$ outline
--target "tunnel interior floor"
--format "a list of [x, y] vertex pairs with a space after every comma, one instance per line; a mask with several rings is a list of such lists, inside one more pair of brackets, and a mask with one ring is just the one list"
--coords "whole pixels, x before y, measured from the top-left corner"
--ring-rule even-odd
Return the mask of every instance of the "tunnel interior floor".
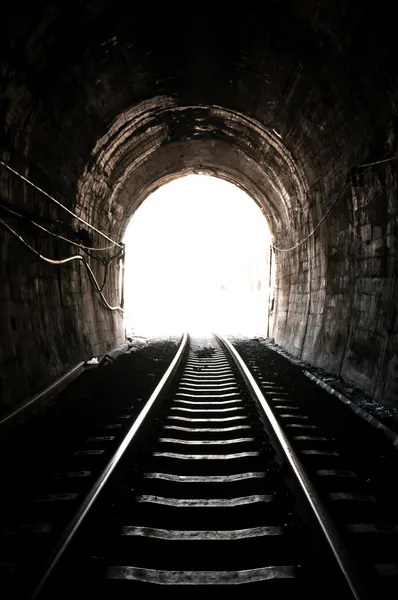
[[274, 342], [274, 338], [266, 338], [259, 336], [234, 336], [232, 335], [228, 337], [237, 344], [251, 341], [254, 350], [259, 345], [264, 346], [276, 352], [286, 358], [293, 364], [298, 366], [302, 371], [306, 371], [317, 378], [321, 382], [326, 384], [336, 392], [340, 394], [373, 417], [393, 432], [398, 435], [398, 406], [388, 402], [382, 403], [368, 396], [360, 389], [319, 367], [315, 367], [309, 363], [294, 357], [280, 346]]
[[[310, 415], [327, 437], [333, 440], [343, 455], [351, 457], [353, 465], [368, 480], [370, 485], [374, 484], [384, 489], [385, 496], [392, 505], [398, 501], [398, 491], [395, 479], [398, 463], [398, 453], [393, 445], [380, 430], [361, 418], [335, 396], [327, 392], [304, 374], [302, 365], [293, 363], [287, 356], [283, 356], [260, 338], [236, 338], [230, 339], [252, 371], [260, 384], [259, 375], [281, 387], [300, 407], [303, 412]], [[259, 369], [254, 371], [253, 367]]]
[[[44, 406], [40, 407], [24, 422], [0, 429], [0, 451], [3, 457], [7, 457], [2, 466], [2, 482], [3, 492], [1, 502], [4, 516], [7, 520], [8, 508], [13, 507], [14, 513], [21, 499], [31, 496], [44, 480], [81, 444], [86, 440], [88, 431], [102, 422], [106, 422], [115, 414], [120, 414], [129, 410], [132, 419], [140, 412], [144, 400], [148, 398], [160, 380], [176, 352], [180, 340], [176, 337], [149, 339], [113, 359], [104, 360], [95, 365], [86, 367], [84, 372]], [[99, 469], [102, 463], [98, 462]]]
[[[79, 494], [87, 493], [89, 479], [98, 477], [166, 370], [178, 347], [179, 338], [167, 338], [148, 343], [136, 351], [120, 354], [113, 360], [104, 361], [90, 367], [33, 417], [8, 434], [0, 436], [0, 446], [3, 456], [9, 457], [4, 463], [0, 531], [11, 527], [14, 522], [20, 521], [21, 514], [28, 519], [40, 515], [40, 503], [47, 502], [46, 496], [55, 490], [68, 497], [67, 479], [61, 482], [54, 474], [70, 471], [71, 458], [79, 473], [90, 472], [90, 478], [79, 483]], [[369, 492], [376, 488], [385, 501], [385, 506], [395, 514], [398, 498], [394, 474], [398, 468], [398, 453], [381, 433], [304, 375], [302, 366], [295, 364], [257, 339], [234, 339], [235, 345], [261, 387], [265, 381], [289, 395], [289, 403], [294, 402], [303, 414], [307, 413], [341, 454], [348, 459], [353, 469], [369, 483]], [[54, 536], [72, 515], [74, 499], [70, 507], [60, 513]], [[93, 459], [85, 449], [103, 447], [105, 443], [107, 449], [104, 456]], [[122, 423], [118, 431], [100, 429], [113, 418]]]
[[[89, 367], [46, 405], [36, 411], [30, 419], [12, 428], [0, 430], [0, 447], [7, 458], [3, 473], [9, 492], [28, 486], [38, 477], [38, 463], [43, 474], [52, 467], [77, 444], [85, 439], [88, 427], [129, 406], [133, 416], [138, 413], [144, 400], [148, 398], [166, 369], [178, 346], [178, 337], [151, 339], [139, 348], [121, 355], [114, 360], [108, 361]], [[356, 454], [364, 470], [377, 473], [378, 478], [390, 479], [391, 469], [396, 468], [398, 461], [398, 453], [380, 431], [361, 419], [335, 397], [325, 391], [303, 374], [305, 363], [294, 363], [275, 349], [262, 338], [229, 337], [248, 364], [256, 364], [262, 375], [280, 384], [317, 418], [324, 428], [348, 450]]]

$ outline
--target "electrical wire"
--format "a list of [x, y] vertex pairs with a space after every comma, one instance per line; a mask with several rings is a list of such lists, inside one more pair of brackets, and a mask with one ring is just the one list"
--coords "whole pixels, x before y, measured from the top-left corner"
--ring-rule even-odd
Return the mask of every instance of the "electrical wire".
[[333, 201], [324, 215], [318, 223], [313, 229], [306, 237], [295, 244], [295, 245], [288, 248], [280, 248], [272, 244], [273, 249], [282, 252], [287, 252], [293, 250], [297, 248], [306, 242], [316, 231], [320, 227], [327, 217], [331, 211], [334, 206], [340, 198], [350, 179], [348, 177], [347, 179], [339, 192], [336, 197], [334, 201]]
[[106, 306], [111, 310], [114, 311], [118, 310], [123, 313], [123, 308], [119, 306], [111, 306], [106, 299], [90, 266], [82, 255], [76, 255], [62, 259], [51, 259], [41, 254], [27, 242], [13, 229], [0, 218], [0, 225], [10, 234], [17, 238], [21, 243], [42, 260], [47, 263], [55, 265], [62, 265], [77, 260], [84, 265], [88, 273], [91, 282], [97, 290]]
[[[104, 251], [112, 249], [115, 246], [113, 245], [97, 248], [93, 248], [73, 241], [59, 234], [52, 232], [30, 218], [23, 215], [8, 207], [1, 203], [0, 202], [0, 207], [12, 214], [22, 219], [28, 219], [31, 224], [35, 226], [52, 236], [71, 244], [84, 250], [87, 250], [91, 252], [100, 251]], [[114, 257], [116, 258], [120, 256], [120, 253]], [[123, 253], [123, 245], [122, 248]]]
[[394, 156], [384, 159], [379, 160], [374, 162], [361, 164], [356, 168], [369, 167], [384, 163], [389, 162], [397, 158], [395, 155]]
[[[318, 223], [306, 237], [295, 244], [295, 245], [288, 248], [281, 248], [276, 246], [272, 244], [272, 248], [277, 251], [282, 252], [286, 252], [291, 251], [297, 248], [306, 242], [317, 230], [322, 224], [325, 220], [337, 202], [340, 198], [342, 194], [350, 180], [350, 177], [348, 177], [334, 200], [329, 207], [324, 215]], [[397, 158], [395, 155], [388, 158], [384, 158], [384, 157], [380, 160], [368, 163], [361, 164], [356, 168], [369, 168], [376, 165], [384, 163], [389, 162]]]
[[[75, 242], [58, 234], [53, 233], [34, 221], [30, 220], [32, 224], [49, 234], [60, 239], [85, 250], [96, 251], [104, 251], [110, 249], [115, 245], [123, 250], [123, 245], [118, 243], [77, 215], [49, 194], [36, 185], [21, 174], [13, 169], [6, 163], [0, 160], [1, 165], [30, 185], [84, 224], [112, 243], [112, 246], [108, 246], [100, 248], [91, 248]], [[332, 203], [322, 218], [312, 231], [303, 239], [296, 243], [295, 245], [288, 248], [281, 248], [272, 244], [273, 250], [281, 252], [286, 252], [294, 250], [306, 242], [317, 230], [325, 220], [334, 206], [341, 196], [350, 178], [348, 178]], [[394, 156], [369, 163], [360, 164], [357, 168], [369, 167], [395, 160], [396, 156]], [[22, 215], [19, 215], [10, 209], [6, 209], [22, 218]], [[97, 289], [103, 289], [103, 286]]]
[[0, 164], [15, 175], [30, 185], [45, 196], [58, 205], [67, 212], [84, 224], [112, 243], [112, 245], [115, 245], [121, 248], [121, 244], [113, 240], [105, 234], [83, 219], [76, 214], [59, 201], [29, 180], [21, 174], [13, 169], [6, 163], [0, 160]]
[[[102, 252], [114, 248], [114, 246], [112, 245], [99, 248], [94, 248], [87, 246], [81, 244], [73, 241], [59, 234], [52, 232], [41, 225], [30, 219], [30, 223], [37, 227], [49, 235], [57, 238], [84, 250], [91, 252]], [[117, 256], [121, 256], [119, 252]], [[121, 245], [122, 251], [123, 253], [123, 248]]]
[[[102, 284], [99, 288], [100, 293], [104, 289], [107, 279], [110, 261], [111, 262], [122, 256], [124, 252], [124, 247], [120, 252], [113, 256], [107, 259], [102, 258], [97, 256], [92, 256], [87, 247], [79, 244], [49, 230], [32, 220], [28, 219], [29, 223], [34, 225], [48, 234], [54, 237], [67, 242], [76, 246], [83, 249], [91, 258], [98, 260], [103, 263], [105, 269], [104, 276]], [[22, 219], [25, 219], [25, 217], [19, 213], [7, 207], [0, 202], [0, 207], [12, 214]], [[109, 248], [113, 248], [110, 245]]]

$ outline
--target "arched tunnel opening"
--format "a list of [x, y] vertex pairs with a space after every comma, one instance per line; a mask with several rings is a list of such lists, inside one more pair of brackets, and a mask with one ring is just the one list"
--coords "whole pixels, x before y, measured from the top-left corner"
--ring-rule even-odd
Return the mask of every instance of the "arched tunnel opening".
[[[272, 337], [287, 352], [356, 386], [370, 397], [395, 404], [396, 396], [396, 143], [396, 71], [388, 15], [380, 12], [376, 21], [371, 9], [354, 0], [335, 3], [268, 1], [260, 12], [245, 9], [244, 14], [213, 15], [205, 30], [187, 15], [184, 29], [162, 8], [154, 16], [121, 0], [115, 3], [103, 1], [99, 3], [34, 3], [22, 12], [18, 1], [7, 7], [2, 20], [1, 73], [1, 160], [0, 179], [3, 221], [41, 254], [55, 260], [85, 251], [30, 225], [35, 220], [53, 234], [96, 249], [109, 245], [111, 239], [120, 245], [125, 225], [146, 196], [178, 175], [203, 173], [227, 180], [247, 192], [260, 207], [272, 231], [277, 269]], [[119, 310], [110, 311], [78, 260], [59, 267], [42, 261], [5, 228], [1, 229], [2, 332], [1, 377], [2, 407], [8, 407], [35, 393], [82, 359], [103, 354], [123, 340], [123, 319]], [[88, 255], [88, 261], [109, 305], [120, 305], [119, 272], [121, 265], [110, 249]], [[32, 187], [6, 168], [14, 169], [37, 187]], [[40, 192], [39, 188], [63, 204], [69, 213]], [[151, 22], [153, 34], [138, 25]]]
[[127, 336], [139, 333], [148, 335], [177, 334], [181, 331], [217, 331], [224, 333], [266, 337], [269, 330], [269, 306], [273, 299], [270, 236], [269, 228], [260, 209], [247, 194], [234, 185], [220, 179], [203, 175], [189, 175], [166, 184], [150, 195], [133, 216], [127, 227], [123, 238], [126, 255], [124, 269], [124, 325]]

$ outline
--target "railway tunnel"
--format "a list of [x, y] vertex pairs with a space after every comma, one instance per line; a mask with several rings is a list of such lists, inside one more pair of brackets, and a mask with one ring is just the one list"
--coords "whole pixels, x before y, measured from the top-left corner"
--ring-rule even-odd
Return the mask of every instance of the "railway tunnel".
[[[74, 596], [129, 599], [134, 592], [201, 591], [265, 591], [268, 598], [295, 597], [367, 600], [391, 596], [398, 586], [397, 446], [396, 387], [397, 116], [398, 88], [394, 21], [386, 2], [376, 6], [356, 0], [272, 0], [242, 8], [143, 6], [122, 0], [32, 0], [29, 4], [16, 0], [1, 9], [0, 30], [0, 452], [2, 457], [0, 516], [0, 589], [5, 598], [29, 600]], [[263, 313], [269, 339], [198, 333], [125, 343], [125, 263], [127, 230], [157, 194], [189, 179], [217, 181], [245, 192], [272, 235], [267, 250], [274, 289], [272, 311], [265, 293]], [[318, 369], [334, 378], [335, 386], [314, 384]], [[152, 247], [135, 245], [135, 260], [143, 264]], [[232, 202], [224, 207], [223, 223], [231, 224]], [[152, 218], [167, 230], [167, 220], [159, 209]], [[235, 235], [240, 259], [245, 250], [243, 236]], [[367, 400], [368, 413], [356, 396], [355, 389]], [[99, 366], [87, 364], [92, 356], [101, 358]], [[197, 236], [198, 221], [187, 239]], [[206, 218], [215, 223], [213, 206]]]
[[[382, 402], [397, 403], [396, 313], [397, 189], [396, 141], [398, 88], [394, 24], [388, 9], [353, 0], [274, 0], [236, 10], [190, 7], [178, 11], [168, 6], [147, 8], [120, 0], [57, 2], [15, 0], [2, 8], [0, 58], [1, 317], [0, 390], [2, 411], [35, 393], [83, 359], [103, 354], [123, 341], [122, 311], [108, 308], [120, 305], [120, 244], [129, 219], [150, 193], [176, 178], [189, 174], [206, 174], [227, 180], [245, 190], [261, 209], [270, 226], [276, 267], [275, 314], [270, 334], [288, 353], [341, 378]], [[81, 259], [55, 265], [42, 260], [37, 253], [57, 262], [82, 252], [65, 239], [87, 247], [86, 261], [103, 291], [101, 297]]]

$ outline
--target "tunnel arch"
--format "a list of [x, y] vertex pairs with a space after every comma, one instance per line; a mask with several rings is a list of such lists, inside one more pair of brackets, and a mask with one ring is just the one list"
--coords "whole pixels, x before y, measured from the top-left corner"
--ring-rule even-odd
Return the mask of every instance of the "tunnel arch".
[[[276, 131], [245, 115], [217, 106], [176, 106], [171, 99], [162, 97], [137, 105], [114, 121], [105, 136], [97, 142], [78, 185], [78, 199], [87, 208], [80, 214], [91, 221], [98, 211], [100, 226], [120, 237], [134, 212], [154, 189], [181, 175], [199, 171], [218, 176], [243, 188], [260, 207], [269, 225], [276, 244], [288, 247], [309, 232], [311, 227], [308, 186], [304, 172]], [[290, 329], [288, 309], [291, 281], [289, 257], [278, 254], [274, 259], [274, 267], [283, 274], [277, 281], [276, 319], [272, 328], [278, 338], [284, 336], [286, 328]], [[307, 322], [294, 323], [288, 343], [294, 353], [302, 353], [307, 331]], [[309, 268], [301, 276], [299, 296], [309, 311]], [[262, 159], [253, 156], [253, 149], [260, 149]], [[308, 251], [304, 248], [304, 258]]]
[[[103, 213], [111, 218], [111, 225], [117, 233], [122, 225], [150, 192], [180, 174], [199, 171], [218, 176], [234, 183], [249, 193], [267, 216], [275, 236], [286, 235], [295, 228], [291, 220], [295, 209], [304, 212], [307, 207], [308, 186], [302, 169], [274, 130], [243, 114], [229, 109], [216, 106], [183, 106], [173, 104], [173, 99], [162, 97], [143, 102], [117, 117], [104, 137], [97, 142], [81, 178], [78, 183], [78, 199], [91, 198], [104, 209]], [[261, 148], [262, 158], [261, 162], [253, 158], [253, 149]], [[156, 162], [162, 166], [163, 176], [153, 166]]]

